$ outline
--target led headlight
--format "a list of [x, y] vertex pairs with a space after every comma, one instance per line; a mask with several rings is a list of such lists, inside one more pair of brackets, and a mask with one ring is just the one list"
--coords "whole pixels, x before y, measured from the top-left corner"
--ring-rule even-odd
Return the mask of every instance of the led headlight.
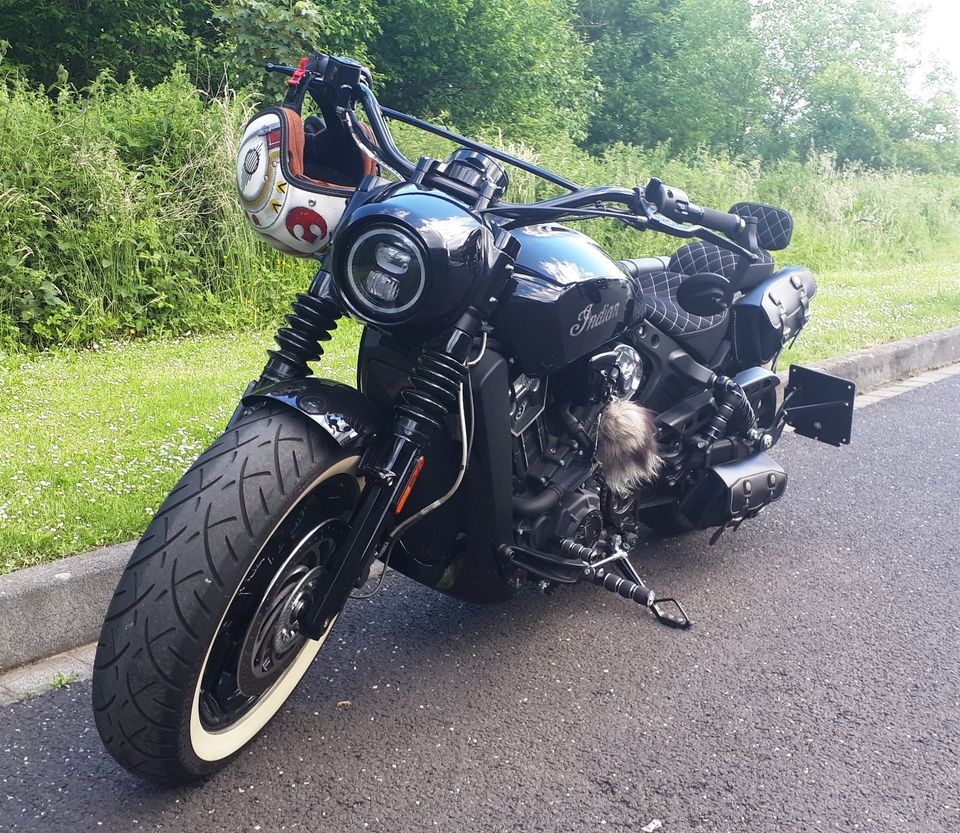
[[373, 319], [394, 319], [404, 317], [420, 300], [426, 285], [426, 269], [421, 245], [409, 234], [395, 227], [379, 226], [363, 232], [354, 240], [346, 256], [344, 270], [348, 290], [359, 312]]

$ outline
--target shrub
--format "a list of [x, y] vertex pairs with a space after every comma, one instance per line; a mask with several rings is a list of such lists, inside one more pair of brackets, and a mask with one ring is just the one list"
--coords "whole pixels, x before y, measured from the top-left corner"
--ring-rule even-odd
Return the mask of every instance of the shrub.
[[576, 34], [574, 8], [570, 0], [380, 0], [377, 15], [383, 34], [371, 47], [373, 63], [385, 102], [422, 116], [442, 115], [469, 131], [493, 125], [512, 137], [528, 140], [543, 136], [578, 136], [583, 132], [591, 103], [587, 75], [590, 47]]
[[0, 322], [0, 337], [29, 345], [82, 344], [106, 336], [258, 323], [264, 314], [275, 315], [287, 300], [288, 288], [303, 281], [304, 265], [278, 257], [253, 238], [235, 200], [232, 179], [238, 133], [249, 111], [249, 102], [229, 96], [204, 101], [181, 70], [156, 87], [147, 90], [132, 82], [120, 85], [104, 74], [82, 97], [67, 89], [54, 101], [17, 80], [0, 87], [0, 120], [4, 126], [0, 144]]
[[[266, 326], [279, 320], [294, 291], [305, 286], [317, 263], [282, 256], [262, 244], [245, 222], [235, 197], [233, 175], [238, 138], [254, 102], [230, 93], [211, 99], [198, 92], [181, 69], [150, 90], [103, 74], [82, 96], [66, 86], [55, 100], [11, 76], [0, 87], [0, 346], [17, 348], [88, 344], [108, 337]], [[785, 206], [796, 219], [795, 241], [783, 258], [821, 270], [866, 269], [893, 263], [960, 260], [960, 240], [954, 221], [960, 210], [960, 177], [837, 168], [829, 156], [763, 166], [703, 152], [672, 159], [666, 150], [616, 145], [597, 158], [576, 147], [570, 139], [549, 135], [538, 149], [522, 146], [514, 149], [583, 184], [639, 184], [654, 174], [685, 189], [698, 202], [722, 208], [744, 198]], [[636, 233], [610, 221], [577, 224], [618, 258], [670, 252], [678, 242], [661, 235]], [[453, 146], [442, 140], [397, 124], [397, 139], [412, 159], [423, 153], [443, 158]], [[533, 200], [557, 190], [525, 174], [512, 170], [511, 199]]]
[[156, 0], [135, 4], [128, 0], [97, 0], [93, 2], [64, 2], [60, 0], [4, 0], [0, 17], [0, 41], [8, 41], [7, 61], [28, 67], [32, 80], [45, 85], [55, 84], [61, 65], [75, 84], [85, 85], [107, 68], [124, 81], [133, 76], [148, 84], [158, 83], [169, 74], [171, 67], [178, 61], [194, 61], [206, 63], [205, 44], [214, 39], [211, 24], [212, 0]]
[[316, 50], [332, 54], [349, 54], [360, 60], [367, 60], [365, 44], [379, 31], [373, 12], [373, 0], [281, 0], [224, 0], [214, 15], [219, 24], [223, 38], [216, 51], [227, 68], [234, 86], [259, 84], [264, 82], [264, 66], [267, 62], [292, 63]]

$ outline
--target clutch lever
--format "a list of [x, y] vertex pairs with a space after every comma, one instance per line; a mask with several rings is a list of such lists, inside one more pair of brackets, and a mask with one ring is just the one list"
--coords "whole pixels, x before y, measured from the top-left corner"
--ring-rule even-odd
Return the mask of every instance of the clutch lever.
[[751, 263], [755, 263], [760, 259], [759, 255], [724, 236], [712, 230], [698, 225], [678, 223], [660, 213], [655, 204], [645, 198], [641, 190], [637, 187], [635, 200], [631, 209], [645, 219], [647, 228], [666, 233], [676, 237], [687, 239], [696, 237], [726, 249], [745, 258]]

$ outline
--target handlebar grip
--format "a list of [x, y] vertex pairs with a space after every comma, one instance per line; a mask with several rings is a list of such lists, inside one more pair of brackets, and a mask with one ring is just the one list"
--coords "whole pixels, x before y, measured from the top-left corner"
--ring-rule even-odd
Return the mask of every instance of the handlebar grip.
[[303, 59], [299, 69], [292, 67], [269, 63], [265, 65], [266, 72], [277, 72], [291, 77], [291, 81], [299, 81], [306, 70], [314, 74], [312, 89], [326, 87], [334, 91], [344, 86], [356, 89], [361, 84], [372, 85], [372, 72], [353, 58], [332, 56], [315, 51], [309, 59]]
[[722, 233], [732, 238], [741, 231], [745, 222], [738, 216], [691, 203], [686, 193], [680, 189], [666, 184], [657, 178], [651, 178], [645, 189], [645, 197], [652, 202], [663, 215], [677, 222], [693, 223]]
[[691, 206], [691, 209], [698, 208], [701, 216], [698, 221], [703, 226], [722, 233], [730, 237], [735, 237], [742, 229], [744, 225], [743, 219], [736, 215], [704, 207]]

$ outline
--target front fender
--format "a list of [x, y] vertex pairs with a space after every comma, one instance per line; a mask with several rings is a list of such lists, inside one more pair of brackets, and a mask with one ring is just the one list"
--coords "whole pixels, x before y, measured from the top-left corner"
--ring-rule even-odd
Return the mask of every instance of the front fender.
[[270, 401], [279, 403], [302, 414], [326, 433], [344, 449], [358, 450], [367, 446], [384, 426], [383, 414], [368, 398], [353, 387], [332, 380], [309, 377], [258, 387], [243, 396], [242, 404], [247, 407]]

